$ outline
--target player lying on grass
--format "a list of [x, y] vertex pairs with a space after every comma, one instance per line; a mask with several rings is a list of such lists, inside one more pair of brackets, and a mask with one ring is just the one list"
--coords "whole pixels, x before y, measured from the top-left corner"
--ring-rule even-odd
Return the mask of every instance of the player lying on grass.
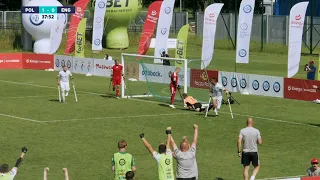
[[[47, 180], [47, 176], [49, 169], [47, 166], [44, 170], [44, 176], [43, 180]], [[67, 168], [63, 168], [63, 171], [65, 175], [65, 180], [69, 180], [68, 172]]]
[[212, 98], [212, 102], [214, 110], [216, 116], [218, 116], [218, 110], [220, 110], [222, 102], [223, 97], [222, 95], [223, 93], [221, 92], [225, 91], [227, 95], [227, 96], [231, 96], [230, 95], [226, 88], [225, 88], [219, 83], [218, 82], [217, 78], [212, 78], [211, 83], [211, 94], [210, 94]]
[[112, 73], [111, 75], [112, 79], [111, 79], [113, 83], [113, 91], [117, 90], [116, 91], [116, 96], [117, 100], [119, 98], [120, 88], [121, 83], [123, 75], [122, 73], [123, 67], [121, 64], [119, 64], [117, 60], [114, 60], [115, 64], [112, 68]]
[[171, 133], [171, 127], [168, 127], [166, 131], [167, 137], [166, 145], [164, 144], [160, 144], [159, 147], [159, 153], [155, 151], [152, 147], [144, 137], [144, 133], [140, 134], [140, 138], [141, 138], [145, 146], [153, 156], [156, 159], [158, 167], [159, 180], [174, 180], [173, 165], [173, 157], [171, 149], [170, 151]]
[[10, 170], [9, 169], [9, 165], [7, 164], [2, 164], [0, 167], [0, 179], [3, 180], [13, 180], [17, 173], [18, 169], [18, 168], [22, 162], [26, 153], [27, 153], [28, 149], [25, 147], [23, 147], [22, 150], [22, 152], [19, 158], [16, 162], [15, 166]]
[[175, 108], [174, 103], [174, 101], [177, 89], [181, 88], [180, 87], [178, 84], [178, 76], [181, 69], [178, 66], [173, 73], [172, 73], [170, 77], [171, 79], [170, 87], [171, 97], [171, 105], [170, 103], [169, 107], [174, 108]]
[[189, 96], [185, 93], [183, 93], [182, 96], [184, 99], [184, 104], [186, 104], [189, 109], [190, 110], [194, 110], [198, 112], [200, 112], [204, 110], [206, 109], [204, 108], [202, 108], [202, 104], [196, 101], [198, 100], [195, 99], [191, 96]]
[[63, 70], [59, 72], [59, 74], [57, 78], [58, 82], [57, 82], [60, 87], [62, 95], [62, 99], [64, 103], [65, 101], [65, 97], [68, 96], [70, 89], [70, 85], [69, 80], [70, 76], [72, 79], [72, 75], [71, 73], [66, 66], [63, 66]]

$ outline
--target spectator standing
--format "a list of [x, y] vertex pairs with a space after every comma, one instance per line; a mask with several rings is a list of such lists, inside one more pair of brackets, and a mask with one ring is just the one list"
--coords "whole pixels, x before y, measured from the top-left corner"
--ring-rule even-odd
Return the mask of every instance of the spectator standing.
[[128, 171], [126, 174], [126, 180], [134, 180], [134, 172], [132, 171]]
[[106, 54], [104, 58], [104, 60], [107, 60], [112, 61], [113, 60], [112, 57], [107, 54]]
[[[262, 139], [259, 130], [253, 127], [254, 122], [252, 118], [248, 118], [247, 121], [247, 127], [242, 129], [241, 129], [238, 140], [238, 155], [241, 159], [241, 164], [242, 164], [244, 168], [243, 177], [244, 175], [244, 180], [249, 180], [249, 173], [250, 164], [251, 162], [254, 167], [254, 169], [251, 177], [250, 180], [255, 180], [255, 178], [258, 173], [260, 166], [260, 164], [258, 152], [258, 145], [256, 144], [262, 144]], [[243, 142], [243, 146], [242, 148], [242, 144]]]
[[[170, 66], [170, 60], [167, 60], [163, 59], [163, 65], [168, 66]], [[165, 53], [167, 52], [163, 51], [161, 55], [161, 57], [164, 57], [169, 58], [169, 55]]]
[[119, 152], [115, 153], [112, 158], [112, 170], [114, 173], [114, 178], [115, 180], [124, 179], [126, 178], [126, 173], [129, 171], [136, 171], [135, 162], [133, 157], [131, 154], [127, 153], [127, 145], [126, 141], [122, 140], [123, 141], [119, 141], [118, 144]]
[[22, 152], [19, 158], [16, 162], [15, 166], [10, 170], [9, 169], [9, 165], [7, 164], [2, 164], [0, 167], [0, 180], [13, 180], [16, 175], [18, 171], [18, 168], [22, 162], [26, 153], [27, 153], [28, 149], [25, 147], [23, 147], [22, 150]]
[[193, 142], [190, 148], [190, 145], [186, 137], [184, 135], [183, 140], [180, 144], [180, 149], [178, 149], [178, 148], [174, 141], [173, 136], [171, 139], [171, 143], [173, 147], [176, 160], [177, 160], [177, 180], [197, 180], [198, 178], [198, 171], [196, 157], [196, 148], [198, 137], [198, 127], [195, 123], [194, 126], [194, 135]]
[[141, 138], [145, 146], [153, 156], [157, 162], [158, 168], [158, 170], [159, 180], [175, 180], [173, 170], [173, 157], [172, 153], [170, 149], [171, 133], [171, 127], [168, 127], [166, 131], [167, 137], [166, 145], [164, 144], [160, 144], [159, 147], [159, 153], [155, 151], [152, 147], [144, 137], [144, 133], [140, 134], [140, 138]]
[[305, 66], [305, 70], [307, 71], [307, 79], [310, 80], [315, 80], [315, 75], [317, 70], [315, 66], [314, 65], [314, 61], [310, 61], [309, 63], [310, 64]]
[[311, 160], [311, 163], [312, 167], [310, 167], [307, 171], [307, 176], [311, 177], [314, 176], [320, 176], [320, 171], [318, 159], [314, 158]]

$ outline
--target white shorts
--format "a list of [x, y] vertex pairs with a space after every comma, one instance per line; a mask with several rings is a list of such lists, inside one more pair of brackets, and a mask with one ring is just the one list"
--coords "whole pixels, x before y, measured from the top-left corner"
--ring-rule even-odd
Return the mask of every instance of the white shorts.
[[70, 87], [69, 82], [60, 82], [60, 85], [61, 91], [69, 91], [70, 89]]
[[223, 97], [221, 96], [217, 96], [213, 97], [213, 100], [216, 100], [217, 105], [217, 109], [220, 109], [221, 107]]

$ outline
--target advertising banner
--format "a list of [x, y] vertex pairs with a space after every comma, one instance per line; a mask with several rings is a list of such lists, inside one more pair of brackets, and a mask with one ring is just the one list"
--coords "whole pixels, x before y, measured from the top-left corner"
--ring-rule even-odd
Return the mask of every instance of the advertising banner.
[[299, 68], [301, 53], [302, 39], [303, 31], [305, 16], [308, 5], [309, 2], [301, 2], [296, 4], [291, 8], [290, 13], [289, 30], [288, 61], [288, 78], [292, 77], [298, 72]]
[[61, 71], [63, 68], [63, 66], [67, 66], [70, 71], [73, 72], [73, 57], [71, 56], [58, 55], [54, 55], [54, 70], [57, 71]]
[[23, 68], [26, 69], [32, 69], [41, 70], [50, 69], [54, 69], [54, 57], [53, 55], [43, 54], [23, 54], [22, 57]]
[[125, 78], [128, 79], [134, 79], [138, 80], [139, 78], [139, 68], [140, 68], [138, 63], [128, 62], [126, 62], [125, 69], [124, 68], [125, 74]]
[[214, 3], [206, 8], [205, 11], [204, 17], [203, 36], [202, 52], [202, 56], [201, 58], [203, 62], [201, 62], [201, 69], [203, 69], [207, 67], [210, 63], [212, 59], [214, 51], [215, 34], [216, 32], [217, 20], [221, 10], [224, 4], [222, 3]]
[[[177, 44], [175, 54], [175, 58], [186, 59], [187, 57], [187, 43], [189, 31], [189, 24], [185, 25], [184, 25], [180, 30], [177, 37]], [[175, 66], [178, 67], [184, 67], [184, 62], [182, 61], [175, 61]]]
[[260, 95], [265, 96], [278, 97], [283, 98], [284, 96], [284, 79], [283, 77], [267, 76], [259, 75], [255, 75], [249, 74], [249, 94]]
[[[210, 84], [208, 83], [208, 79], [209, 80], [215, 77], [216, 78], [218, 78], [218, 71], [209, 70], [208, 69], [207, 74], [205, 70], [193, 69], [191, 69], [190, 72], [190, 87], [197, 88], [208, 89], [210, 88]], [[208, 77], [207, 75], [208, 73]]]
[[150, 42], [157, 24], [160, 12], [160, 8], [162, 3], [162, 1], [156, 1], [152, 3], [151, 3], [149, 7], [143, 29], [140, 39], [138, 51], [138, 54], [143, 55], [144, 55], [148, 52], [150, 44]]
[[67, 15], [62, 14], [62, 16], [60, 13], [58, 17], [65, 17], [63, 18], [58, 18], [57, 22], [56, 22], [55, 26], [52, 27], [50, 35], [50, 43], [51, 45], [50, 50], [50, 54], [54, 54], [59, 48], [62, 40], [63, 31], [65, 26], [66, 16]]
[[85, 41], [86, 25], [87, 19], [85, 18], [81, 20], [78, 26], [77, 33], [76, 32], [75, 49], [75, 55], [76, 57], [80, 57], [84, 58], [85, 45]]
[[219, 71], [219, 83], [221, 83], [228, 91], [233, 92], [241, 92], [239, 93], [248, 92], [249, 90], [249, 76], [250, 75], [241, 73], [227, 72]]
[[114, 64], [114, 61], [111, 61], [99, 59], [94, 59], [94, 73], [93, 75], [97, 76], [101, 76], [110, 77], [112, 72], [112, 68]]
[[[175, 49], [177, 45], [177, 39], [171, 38], [170, 37], [167, 41], [167, 49]], [[150, 48], [155, 48], [156, 46], [156, 39], [154, 38], [152, 38], [150, 44]]]
[[312, 86], [315, 85], [320, 86], [320, 81], [315, 81], [299, 79], [285, 78], [284, 79], [284, 98], [289, 99], [293, 99], [309, 101], [320, 99], [320, 91], [313, 88]]
[[94, 62], [94, 60], [90, 58], [82, 58], [74, 57], [73, 60], [73, 73], [86, 74], [88, 73], [93, 74], [94, 72], [93, 66]]
[[253, 16], [255, 4], [255, 0], [242, 0], [239, 11], [239, 15], [238, 26], [237, 30], [238, 30], [237, 35], [237, 39], [236, 58], [236, 63], [249, 63], [249, 50], [251, 34]]
[[[171, 24], [172, 22], [172, 17], [174, 9], [174, 6], [175, 0], [164, 0], [162, 3], [160, 10], [160, 15], [159, 17], [157, 30], [156, 35], [156, 45], [155, 49], [154, 54], [155, 57], [161, 57], [161, 55], [163, 52], [168, 53], [167, 48], [167, 41], [169, 36]], [[162, 60], [163, 59], [155, 59], [154, 62], [155, 63], [163, 63]]]
[[93, 23], [92, 44], [92, 51], [101, 51], [102, 49], [102, 41], [104, 26], [104, 19], [106, 11], [106, 6], [107, 0], [96, 0], [95, 2], [94, 19]]
[[4, 54], [1, 53], [0, 56], [0, 69], [22, 69], [23, 67], [22, 58], [22, 54], [20, 53]]

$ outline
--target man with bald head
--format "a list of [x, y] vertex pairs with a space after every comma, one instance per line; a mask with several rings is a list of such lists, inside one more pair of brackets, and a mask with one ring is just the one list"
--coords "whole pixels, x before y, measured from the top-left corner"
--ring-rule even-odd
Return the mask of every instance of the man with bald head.
[[171, 137], [171, 143], [174, 150], [176, 161], [177, 159], [177, 180], [197, 180], [198, 178], [198, 171], [196, 159], [196, 148], [198, 136], [198, 127], [195, 123], [194, 126], [194, 135], [193, 142], [191, 146], [190, 145], [187, 139], [187, 137], [183, 136], [183, 140], [180, 144], [180, 149], [178, 149], [177, 145], [176, 145], [172, 136]]
[[[242, 129], [241, 129], [238, 140], [238, 155], [241, 159], [241, 163], [244, 167], [244, 171], [243, 176], [244, 176], [244, 180], [249, 180], [249, 173], [250, 164], [251, 162], [254, 167], [254, 169], [251, 177], [250, 180], [255, 180], [255, 178], [258, 173], [260, 167], [260, 163], [258, 153], [258, 149], [257, 145], [262, 143], [262, 139], [259, 130], [253, 127], [254, 122], [252, 118], [248, 118], [247, 121], [247, 127]], [[242, 145], [243, 142], [243, 147]]]

